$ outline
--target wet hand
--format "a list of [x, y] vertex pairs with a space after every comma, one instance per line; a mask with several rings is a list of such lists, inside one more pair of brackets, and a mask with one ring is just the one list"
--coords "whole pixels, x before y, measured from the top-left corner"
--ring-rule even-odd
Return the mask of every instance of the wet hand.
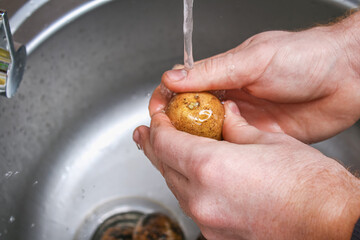
[[166, 72], [163, 76], [162, 81], [168, 88], [175, 92], [203, 91], [227, 89], [226, 98], [235, 101], [240, 109], [243, 116], [249, 123], [264, 131], [279, 132], [284, 132], [304, 142], [316, 142], [332, 136], [354, 124], [360, 118], [360, 76], [360, 66], [355, 47], [360, 45], [353, 36], [355, 28], [347, 29], [345, 20], [335, 25], [315, 28], [299, 32], [292, 32], [274, 31], [262, 33], [250, 38], [239, 46], [227, 52], [198, 62], [191, 71], [175, 70]]
[[310, 147], [283, 133], [273, 133], [262, 131], [252, 126], [241, 116], [236, 104], [229, 101], [225, 103], [226, 117], [223, 130], [224, 142], [195, 136], [176, 130], [162, 110], [167, 101], [158, 88], [155, 92], [150, 103], [150, 111], [152, 119], [150, 128], [142, 126], [135, 130], [134, 139], [142, 148], [147, 156], [164, 177], [169, 187], [178, 200], [183, 210], [196, 222], [207, 239], [349, 239], [360, 210], [359, 197], [359, 181], [338, 163]]

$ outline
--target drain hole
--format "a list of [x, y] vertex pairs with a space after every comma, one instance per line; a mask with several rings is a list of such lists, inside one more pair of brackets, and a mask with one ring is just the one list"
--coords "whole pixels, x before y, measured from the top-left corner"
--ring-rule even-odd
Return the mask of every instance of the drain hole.
[[92, 240], [132, 240], [132, 235], [136, 225], [139, 220], [144, 214], [139, 212], [130, 212], [118, 214], [111, 217], [104, 221], [97, 229], [92, 238]]
[[184, 240], [184, 234], [178, 223], [161, 213], [142, 214], [144, 213], [133, 211], [135, 212], [128, 212], [115, 215], [109, 218], [100, 225], [95, 232], [91, 240]]

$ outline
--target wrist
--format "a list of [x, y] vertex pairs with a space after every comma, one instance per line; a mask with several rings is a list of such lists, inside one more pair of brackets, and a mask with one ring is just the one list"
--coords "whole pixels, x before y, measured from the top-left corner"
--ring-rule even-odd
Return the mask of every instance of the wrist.
[[336, 24], [329, 26], [333, 33], [333, 37], [337, 43], [340, 50], [345, 52], [347, 57], [349, 58], [349, 64], [351, 64], [354, 70], [358, 72], [360, 71], [360, 58], [359, 60], [360, 52], [360, 12], [356, 12], [345, 18]]
[[300, 227], [296, 229], [294, 236], [302, 236], [298, 239], [323, 239], [350, 240], [356, 223], [360, 215], [360, 180], [355, 177], [338, 163], [334, 164], [334, 160], [325, 158], [324, 161], [328, 162], [328, 165], [324, 165], [322, 170], [316, 170], [315, 175], [313, 172], [311, 179], [312, 185], [308, 186], [300, 192], [299, 199], [305, 199], [303, 206], [307, 206], [302, 209], [294, 209], [298, 214], [298, 221], [295, 225]]
[[345, 72], [339, 76], [342, 79], [339, 79], [341, 86], [345, 91], [344, 98], [350, 102], [354, 111], [357, 111], [354, 117], [354, 122], [360, 118], [360, 11], [354, 13], [335, 24], [325, 27], [330, 30], [330, 38], [334, 43], [334, 52], [338, 58], [338, 62], [342, 65]]
[[344, 217], [348, 216], [347, 219], [348, 221], [344, 223], [344, 229], [348, 229], [347, 232], [350, 233], [348, 239], [350, 239], [354, 231], [355, 226], [359, 220], [360, 218], [360, 181], [359, 179], [355, 179], [352, 185], [353, 185], [353, 192], [347, 203], [343, 213]]
[[331, 200], [330, 197], [323, 206], [323, 216], [322, 220], [323, 231], [325, 235], [329, 235], [325, 239], [339, 239], [350, 240], [356, 223], [359, 219], [360, 215], [360, 181], [349, 173], [345, 172], [341, 179], [343, 183], [339, 185], [340, 187], [339, 189], [334, 188], [328, 190], [331, 192], [335, 190], [335, 192], [331, 194], [333, 195]]
[[331, 239], [342, 240], [350, 240], [356, 223], [360, 215], [360, 180], [355, 177], [343, 167], [334, 160], [324, 156], [323, 165], [320, 169], [315, 166], [303, 175], [298, 176], [304, 181], [311, 184], [300, 184], [298, 188], [294, 188], [290, 194], [296, 200], [292, 199], [287, 203], [290, 213], [294, 213], [293, 218], [287, 219], [287, 223], [290, 224], [290, 232], [282, 239], [308, 239], [327, 240]]

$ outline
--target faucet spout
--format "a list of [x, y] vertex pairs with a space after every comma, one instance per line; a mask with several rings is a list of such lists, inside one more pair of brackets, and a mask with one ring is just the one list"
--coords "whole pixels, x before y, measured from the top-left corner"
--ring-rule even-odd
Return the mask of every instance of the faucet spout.
[[0, 9], [0, 95], [10, 98], [14, 95], [18, 88], [22, 79], [24, 71], [26, 60], [27, 55], [25, 46], [19, 44], [13, 41], [11, 32], [9, 22], [6, 11]]

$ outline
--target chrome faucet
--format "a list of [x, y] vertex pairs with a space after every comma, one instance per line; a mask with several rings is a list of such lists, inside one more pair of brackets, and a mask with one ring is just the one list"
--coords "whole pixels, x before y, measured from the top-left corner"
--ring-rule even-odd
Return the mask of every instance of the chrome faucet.
[[0, 9], [0, 95], [10, 98], [14, 95], [18, 88], [23, 76], [26, 60], [26, 50], [25, 46], [19, 44], [13, 41], [11, 32], [9, 22], [6, 11]]

